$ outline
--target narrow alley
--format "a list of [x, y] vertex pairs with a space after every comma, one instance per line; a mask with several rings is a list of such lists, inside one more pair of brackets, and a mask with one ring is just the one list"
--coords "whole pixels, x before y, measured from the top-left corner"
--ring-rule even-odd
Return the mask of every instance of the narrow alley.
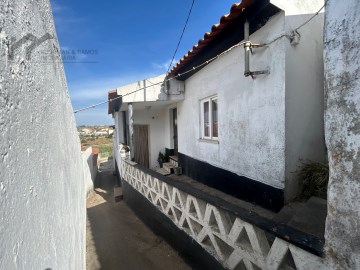
[[113, 169], [110, 162], [101, 164], [95, 184], [95, 189], [93, 194], [88, 197], [87, 204], [87, 208], [86, 265], [88, 270], [93, 270], [102, 269], [106, 270], [119, 269], [167, 269], [180, 270], [191, 269], [176, 252], [161, 238], [151, 232], [123, 201], [115, 202], [113, 194], [113, 188], [117, 178], [113, 176]]

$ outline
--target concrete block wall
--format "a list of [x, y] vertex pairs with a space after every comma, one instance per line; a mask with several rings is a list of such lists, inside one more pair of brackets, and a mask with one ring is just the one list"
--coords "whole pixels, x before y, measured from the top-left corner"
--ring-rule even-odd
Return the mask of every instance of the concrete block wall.
[[[179, 248], [177, 236], [182, 234], [184, 238], [190, 238], [192, 243], [188, 245], [188, 250], [182, 252], [186, 254], [192, 254], [192, 261], [212, 261], [212, 268], [202, 266], [198, 269], [258, 269], [271, 270], [282, 269], [301, 270], [316, 269], [323, 270], [328, 269], [325, 260], [287, 241], [290, 240], [289, 236], [283, 237], [287, 240], [271, 235], [255, 225], [233, 215], [228, 207], [224, 208], [198, 197], [202, 196], [188, 193], [189, 189], [185, 188], [186, 184], [182, 183], [178, 185], [176, 181], [161, 179], [161, 175], [148, 172], [133, 162], [119, 158], [117, 162], [123, 184], [125, 200], [139, 215], [143, 207], [148, 208], [141, 218], [150, 211], [152, 218], [145, 218], [151, 227], [158, 223], [166, 224], [158, 234], [168, 236], [172, 234], [171, 239], [172, 244]], [[158, 224], [154, 230], [163, 225]]]
[[85, 196], [82, 159], [79, 139], [77, 135], [76, 126], [67, 86], [49, 0], [19, 0], [15, 1], [0, 1], [0, 237], [0, 269], [85, 269]]

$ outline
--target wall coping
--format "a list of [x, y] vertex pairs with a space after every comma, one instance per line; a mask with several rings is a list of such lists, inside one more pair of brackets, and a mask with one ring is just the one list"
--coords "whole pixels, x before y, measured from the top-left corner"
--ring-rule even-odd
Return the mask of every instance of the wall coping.
[[127, 163], [135, 168], [168, 184], [179, 189], [180, 190], [230, 213], [249, 223], [254, 225], [267, 232], [315, 255], [323, 257], [324, 240], [291, 227], [285, 224], [278, 223], [270, 219], [255, 212], [245, 208], [228, 200], [227, 197], [231, 196], [220, 191], [209, 193], [201, 189], [190, 183], [186, 183], [169, 177], [164, 176], [137, 163], [127, 160], [123, 160]]

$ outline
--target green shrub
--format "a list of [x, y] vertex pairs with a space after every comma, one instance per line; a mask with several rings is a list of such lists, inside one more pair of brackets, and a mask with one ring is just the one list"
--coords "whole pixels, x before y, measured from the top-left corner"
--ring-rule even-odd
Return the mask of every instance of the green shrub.
[[113, 151], [113, 147], [108, 145], [101, 145], [99, 146], [98, 146], [100, 153], [112, 153]]

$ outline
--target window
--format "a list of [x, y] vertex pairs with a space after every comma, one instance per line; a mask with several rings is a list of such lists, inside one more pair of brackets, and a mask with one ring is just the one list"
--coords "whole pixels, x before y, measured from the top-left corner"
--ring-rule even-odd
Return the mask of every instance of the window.
[[201, 103], [201, 117], [202, 121], [201, 126], [201, 134], [202, 138], [209, 139], [217, 139], [218, 137], [218, 98], [215, 96], [202, 100]]

